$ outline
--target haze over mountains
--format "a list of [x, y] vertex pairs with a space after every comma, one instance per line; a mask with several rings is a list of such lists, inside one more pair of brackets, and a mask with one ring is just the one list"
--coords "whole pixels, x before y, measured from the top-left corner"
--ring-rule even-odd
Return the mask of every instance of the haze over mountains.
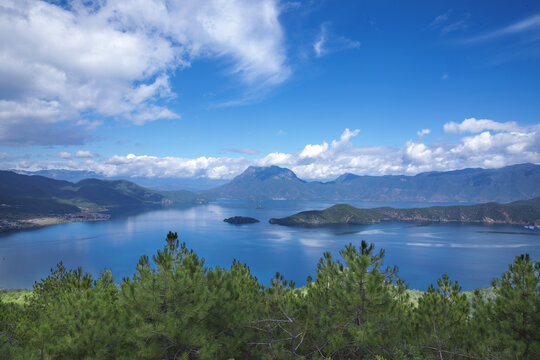
[[[164, 191], [149, 189], [125, 180], [86, 179], [75, 182], [53, 179], [38, 175], [30, 176], [8, 171], [0, 171], [0, 227], [12, 229], [26, 227], [29, 220], [50, 216], [58, 221], [72, 221], [72, 214], [81, 214], [83, 220], [101, 214], [122, 214], [174, 205], [195, 205], [221, 199], [259, 201], [268, 200], [311, 200], [344, 203], [351, 201], [482, 203], [492, 202], [503, 203], [540, 197], [540, 165], [521, 164], [498, 169], [467, 169], [455, 171], [422, 173], [415, 176], [359, 176], [352, 174], [345, 174], [330, 182], [308, 182], [298, 178], [293, 171], [275, 166], [265, 167], [250, 167], [231, 181], [218, 187], [204, 191], [192, 192], [184, 190]], [[386, 213], [375, 218], [410, 218], [409, 214], [390, 215]], [[55, 175], [76, 177], [88, 174], [59, 171]]]

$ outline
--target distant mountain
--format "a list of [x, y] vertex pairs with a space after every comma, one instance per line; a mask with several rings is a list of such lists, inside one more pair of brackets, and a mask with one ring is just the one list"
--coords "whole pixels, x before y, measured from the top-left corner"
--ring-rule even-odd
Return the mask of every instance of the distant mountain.
[[[138, 185], [156, 190], [166, 190], [164, 191], [176, 190], [201, 191], [217, 187], [228, 182], [228, 180], [201, 178], [177, 178], [145, 177], [130, 177], [128, 180]], [[90, 178], [105, 180], [125, 180], [125, 178], [119, 177], [107, 177], [97, 173], [89, 171], [83, 171], [59, 169], [60, 170], [41, 170], [37, 171], [11, 170], [14, 172], [26, 175], [39, 175], [58, 180], [64, 180], [72, 182], [76, 182]]]
[[528, 164], [520, 164], [497, 169], [468, 169], [446, 172], [434, 172], [422, 173], [415, 176], [394, 175], [384, 176], [360, 176], [352, 174], [345, 174], [330, 182], [307, 182], [300, 179], [290, 170], [275, 166], [267, 167], [250, 167], [243, 173], [224, 185], [200, 193], [210, 199], [221, 199], [262, 200], [273, 199], [341, 201], [353, 200], [399, 202], [457, 202], [480, 203], [494, 201], [503, 203], [540, 196], [540, 165]]
[[210, 199], [225, 199], [256, 200], [271, 199], [277, 200], [288, 199], [301, 199], [305, 197], [306, 193], [309, 189], [306, 182], [298, 178], [291, 170], [275, 166], [265, 167], [258, 167], [250, 166], [241, 174], [234, 178], [231, 182], [216, 188], [201, 192], [206, 197]]
[[344, 204], [335, 205], [322, 211], [304, 211], [288, 217], [277, 219], [270, 219], [269, 223], [290, 226], [314, 226], [356, 224], [370, 224], [385, 221], [445, 222], [478, 223], [498, 223], [540, 226], [540, 197], [514, 202], [507, 204], [490, 203], [464, 206], [440, 206], [425, 208], [399, 209], [387, 207], [368, 209], [360, 209]]
[[[15, 196], [22, 202], [32, 199], [55, 199], [58, 203], [53, 208], [66, 205], [98, 209], [118, 207], [122, 204], [134, 206], [164, 202], [183, 203], [196, 203], [207, 200], [230, 199], [259, 201], [272, 199], [291, 200], [352, 201], [419, 202], [452, 202], [483, 203], [492, 201], [503, 203], [540, 196], [540, 165], [528, 164], [520, 164], [497, 169], [468, 169], [446, 172], [434, 172], [422, 173], [415, 176], [394, 175], [384, 176], [360, 176], [348, 173], [342, 175], [330, 182], [308, 182], [298, 178], [291, 170], [275, 166], [265, 167], [250, 167], [231, 181], [220, 186], [195, 193], [188, 191], [168, 191], [152, 190], [124, 180], [78, 179], [95, 173], [64, 170], [46, 170], [41, 172], [55, 177], [77, 179], [73, 181], [56, 180], [39, 176], [15, 177], [20, 175], [10, 172], [0, 172], [0, 200]], [[194, 188], [199, 181], [199, 188], [208, 186], [213, 182], [205, 183], [204, 179], [177, 179], [184, 181], [192, 181]], [[160, 189], [169, 188], [165, 182], [158, 187], [159, 181], [139, 178], [139, 182], [145, 179]], [[16, 178], [12, 187], [7, 189], [9, 183], [7, 173]]]
[[33, 176], [31, 175], [36, 175], [45, 177], [57, 180], [63, 180], [71, 182], [77, 182], [88, 178], [103, 179], [104, 177], [97, 173], [90, 171], [71, 170], [61, 169], [57, 169], [53, 170], [42, 170], [34, 171], [14, 170], [10, 170], [19, 174]]
[[80, 211], [103, 212], [117, 212], [123, 209], [132, 209], [174, 204], [195, 204], [202, 201], [196, 194], [186, 191], [157, 191], [144, 188], [128, 181], [117, 180], [113, 181], [94, 179], [86, 179], [75, 183], [47, 178], [42, 176], [27, 176], [8, 171], [0, 171], [0, 215], [5, 218], [10, 217], [14, 218], [40, 215], [72, 213]]
[[137, 177], [133, 177], [128, 180], [141, 186], [157, 190], [173, 191], [180, 190], [185, 190], [195, 192], [207, 190], [225, 184], [229, 180], [202, 178], [177, 178]]

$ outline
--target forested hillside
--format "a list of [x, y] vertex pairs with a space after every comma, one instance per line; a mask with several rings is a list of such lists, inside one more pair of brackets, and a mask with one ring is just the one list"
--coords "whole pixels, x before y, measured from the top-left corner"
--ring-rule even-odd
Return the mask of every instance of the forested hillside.
[[105, 270], [97, 280], [79, 269], [69, 271], [60, 263], [48, 277], [36, 283], [30, 295], [21, 302], [20, 295], [8, 298], [0, 291], [0, 359], [331, 359], [537, 359], [540, 352], [540, 310], [540, 264], [526, 255], [518, 256], [501, 278], [492, 282], [494, 297], [486, 298], [478, 291], [470, 302], [460, 290], [459, 285], [444, 275], [413, 303], [409, 297], [404, 281], [400, 279], [396, 268], [384, 267], [384, 250], [375, 251], [374, 246], [363, 242], [359, 248], [349, 244], [341, 252], [343, 263], [325, 253], [317, 266], [315, 279], [308, 279], [308, 285], [299, 289], [277, 272], [270, 287], [264, 287], [250, 273], [248, 266], [235, 262], [227, 269], [205, 267], [204, 261], [178, 241], [177, 233], [168, 233], [166, 246], [151, 258], [142, 255], [132, 277], [123, 279], [120, 286], [116, 284], [111, 273]]
[[518, 201], [506, 204], [491, 203], [462, 206], [438, 206], [422, 208], [413, 208], [399, 209], [388, 207], [384, 207], [368, 209], [361, 209], [345, 204], [339, 204], [320, 211], [305, 211], [283, 218], [272, 218], [269, 223], [290, 226], [312, 226], [354, 224], [370, 224], [385, 221], [445, 222], [476, 223], [491, 223], [526, 225], [533, 225], [540, 226], [540, 197], [534, 199]]
[[180, 204], [195, 204], [201, 201], [195, 194], [188, 191], [156, 191], [144, 188], [128, 181], [117, 180], [113, 181], [93, 179], [86, 179], [75, 183], [47, 178], [42, 176], [27, 176], [8, 171], [0, 171], [0, 214], [4, 218], [16, 218], [43, 215], [71, 213], [81, 211], [91, 211], [95, 212], [106, 211], [116, 211], [127, 208], [141, 208], [175, 203]]

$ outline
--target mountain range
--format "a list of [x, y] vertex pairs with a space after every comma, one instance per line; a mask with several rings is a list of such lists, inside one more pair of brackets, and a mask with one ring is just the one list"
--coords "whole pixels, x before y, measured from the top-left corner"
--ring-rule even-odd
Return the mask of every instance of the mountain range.
[[[175, 204], [197, 204], [214, 200], [227, 199], [261, 201], [266, 200], [317, 200], [343, 202], [350, 200], [363, 201], [408, 202], [455, 202], [478, 203], [493, 202], [506, 203], [540, 196], [540, 165], [520, 164], [497, 169], [468, 169], [446, 172], [435, 172], [423, 173], [413, 176], [398, 175], [378, 176], [360, 176], [352, 174], [345, 174], [330, 182], [307, 181], [300, 179], [292, 170], [275, 166], [265, 167], [250, 167], [226, 184], [208, 190], [193, 192], [184, 190], [162, 191], [146, 188], [129, 181], [121, 180], [86, 179], [75, 182], [54, 179], [37, 175], [30, 176], [8, 171], [0, 171], [0, 215], [16, 217], [49, 214], [71, 213], [79, 211], [118, 213], [126, 209], [140, 209]], [[75, 177], [89, 175], [85, 173], [75, 173], [65, 170], [55, 172], [58, 177]]]
[[64, 180], [75, 183], [89, 178], [104, 180], [127, 180], [140, 186], [149, 188], [155, 190], [162, 190], [166, 191], [182, 189], [194, 192], [206, 190], [222, 185], [229, 181], [222, 179], [196, 178], [181, 178], [159, 177], [145, 177], [141, 176], [125, 178], [117, 176], [111, 177], [107, 177], [101, 174], [91, 171], [56, 169], [49, 170], [30, 171], [18, 170], [13, 170], [14, 172], [25, 175], [37, 175], [59, 180]]
[[250, 167], [227, 184], [200, 193], [209, 200], [224, 199], [234, 199], [260, 201], [273, 199], [278, 200], [373, 201], [400, 202], [455, 202], [478, 203], [494, 201], [503, 203], [540, 196], [540, 165], [527, 163], [495, 169], [468, 169], [445, 172], [433, 172], [421, 173], [414, 176], [397, 175], [377, 176], [361, 176], [347, 173], [330, 182], [305, 181], [297, 177], [291, 170], [275, 166], [265, 167]]
[[204, 201], [196, 194], [185, 190], [173, 191], [158, 191], [145, 188], [128, 181], [114, 180], [85, 179], [74, 183], [63, 180], [57, 180], [41, 176], [27, 176], [8, 171], [0, 171], [0, 215], [4, 218], [15, 218], [59, 214], [73, 213], [82, 211], [91, 212], [119, 212], [128, 209], [141, 209], [165, 205], [180, 204], [196, 204]]

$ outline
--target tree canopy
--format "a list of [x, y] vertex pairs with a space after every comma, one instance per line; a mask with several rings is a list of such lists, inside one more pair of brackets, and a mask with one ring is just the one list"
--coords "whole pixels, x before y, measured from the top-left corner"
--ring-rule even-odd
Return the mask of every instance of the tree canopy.
[[374, 245], [363, 241], [359, 247], [349, 244], [340, 253], [342, 259], [334, 259], [330, 253], [324, 253], [317, 266], [315, 279], [308, 278], [308, 284], [300, 289], [278, 272], [268, 287], [261, 285], [245, 264], [234, 261], [229, 269], [206, 267], [203, 259], [180, 242], [176, 233], [169, 232], [164, 247], [150, 258], [146, 255], [141, 257], [131, 278], [124, 278], [118, 285], [110, 271], [105, 271], [96, 279], [81, 269], [67, 269], [60, 262], [48, 277], [37, 282], [24, 301], [10, 301], [6, 292], [0, 292], [0, 359], [385, 359], [538, 359], [540, 354], [540, 312], [540, 264], [526, 255], [518, 256], [506, 272], [492, 283], [494, 296], [487, 297], [479, 290], [470, 299], [463, 293], [458, 283], [443, 275], [415, 301], [411, 300], [406, 284], [398, 275], [398, 269], [384, 266], [384, 250], [375, 251]]

